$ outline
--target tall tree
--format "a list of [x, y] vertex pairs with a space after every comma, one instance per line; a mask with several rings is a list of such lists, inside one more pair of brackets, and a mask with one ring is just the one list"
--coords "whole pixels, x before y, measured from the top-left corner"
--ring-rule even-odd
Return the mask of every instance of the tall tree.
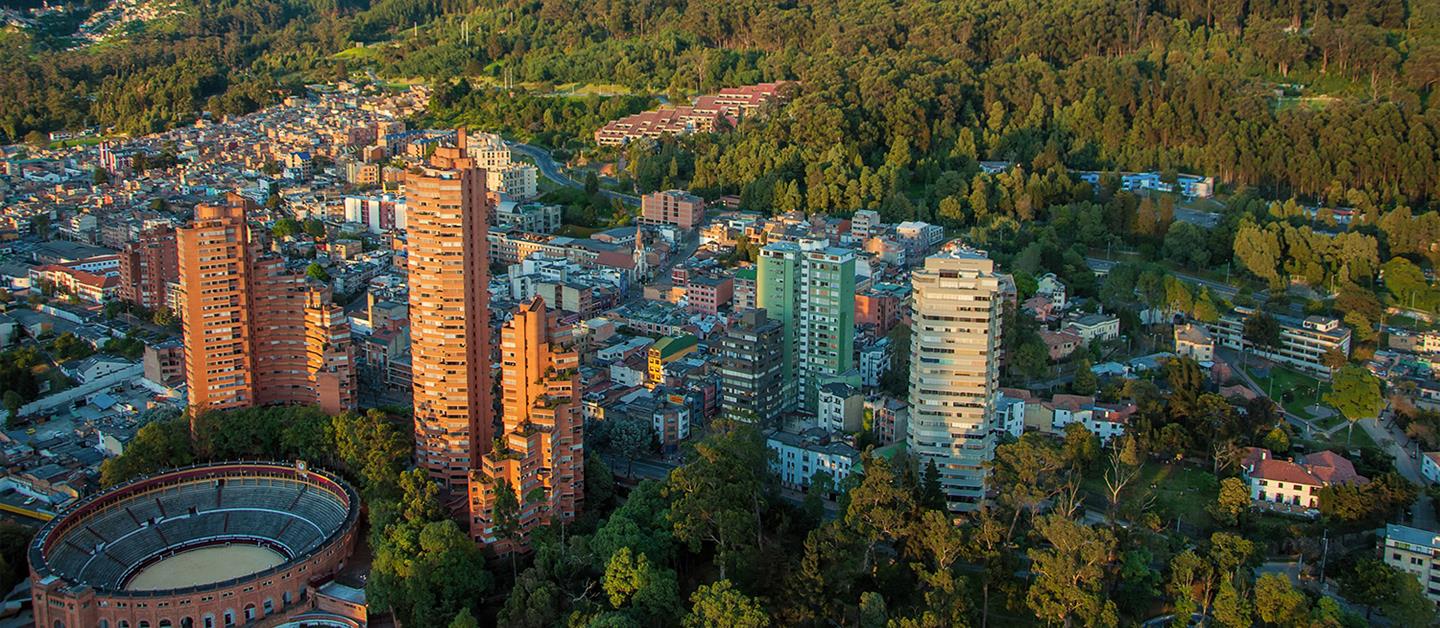
[[1324, 400], [1339, 411], [1348, 421], [1347, 434], [1347, 446], [1356, 422], [1364, 419], [1377, 417], [1384, 406], [1379, 379], [1362, 366], [1356, 365], [1348, 365], [1341, 368], [1332, 378], [1332, 390], [1324, 396]]
[[1110, 531], [1091, 527], [1056, 515], [1049, 515], [1037, 521], [1036, 532], [1046, 545], [1027, 551], [1032, 563], [1033, 580], [1027, 595], [1027, 605], [1044, 621], [1072, 626], [1078, 622], [1086, 627], [1115, 626], [1118, 621], [1116, 605], [1108, 596], [1108, 569], [1115, 559], [1116, 539]]

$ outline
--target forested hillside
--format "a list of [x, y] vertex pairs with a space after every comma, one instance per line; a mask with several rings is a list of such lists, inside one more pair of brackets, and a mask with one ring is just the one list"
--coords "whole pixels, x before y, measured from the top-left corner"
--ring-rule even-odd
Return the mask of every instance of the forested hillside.
[[[1440, 75], [1440, 6], [1389, 1], [1111, 2], [1107, 0], [839, 2], [691, 2], [658, 0], [458, 2], [382, 0], [367, 7], [333, 3], [187, 0], [184, 17], [143, 30], [126, 43], [60, 51], [65, 40], [35, 32], [6, 32], [0, 40], [0, 78], [15, 96], [0, 104], [0, 140], [16, 140], [30, 131], [97, 123], [136, 133], [187, 120], [198, 110], [244, 111], [273, 97], [272, 89], [304, 79], [333, 78], [368, 63], [387, 75], [433, 79], [508, 73], [512, 82], [605, 83], [680, 97], [724, 86], [779, 78], [800, 79], [802, 90], [785, 117], [762, 136], [739, 134], [697, 146], [694, 180], [702, 188], [768, 175], [800, 180], [804, 206], [816, 209], [848, 208], [900, 185], [928, 183], [969, 158], [1006, 159], [1076, 168], [1175, 168], [1207, 173], [1280, 196], [1322, 196], [1342, 202], [1358, 189], [1372, 202], [1429, 203], [1437, 183], [1437, 123], [1428, 98]], [[358, 42], [382, 42], [373, 54], [338, 60], [331, 55]]]

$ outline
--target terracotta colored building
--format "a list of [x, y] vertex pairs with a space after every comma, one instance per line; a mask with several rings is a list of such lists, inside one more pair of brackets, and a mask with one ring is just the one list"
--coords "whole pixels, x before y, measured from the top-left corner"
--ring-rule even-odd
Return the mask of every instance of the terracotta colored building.
[[888, 333], [900, 319], [900, 315], [903, 304], [902, 299], [896, 294], [874, 290], [866, 290], [855, 294], [855, 321], [857, 325], [875, 325], [877, 335], [883, 335]]
[[488, 286], [487, 201], [484, 173], [466, 156], [466, 137], [463, 130], [457, 134], [456, 146], [437, 146], [428, 165], [406, 175], [412, 385], [415, 423], [416, 462], [433, 480], [440, 482], [457, 515], [466, 515], [469, 474], [494, 440]]
[[263, 254], [251, 241], [243, 207], [202, 206], [196, 208], [196, 220], [191, 226], [177, 230], [180, 284], [182, 290], [185, 372], [191, 406], [198, 409], [223, 409], [278, 404], [317, 404], [330, 413], [354, 407], [354, 361], [348, 322], [339, 306], [331, 302], [328, 289], [310, 286], [303, 274], [287, 269], [282, 258]]
[[[579, 403], [578, 353], [556, 341], [554, 319], [547, 313], [543, 299], [537, 297], [522, 305], [501, 332], [501, 374], [503, 431], [498, 443], [503, 449], [490, 450], [481, 459], [481, 466], [472, 473], [470, 485], [471, 535], [500, 554], [528, 550], [528, 533], [555, 520], [572, 520], [582, 504], [584, 487], [583, 418]], [[500, 538], [495, 519], [495, 509], [501, 490], [515, 492], [521, 526], [519, 539]]]
[[692, 229], [704, 215], [704, 199], [681, 190], [669, 190], [643, 195], [641, 202], [641, 213], [639, 224], [658, 225], [666, 224], [678, 226], [683, 229]]
[[120, 255], [120, 278], [119, 297], [123, 300], [154, 311], [166, 306], [166, 283], [177, 281], [179, 277], [176, 232], [172, 227], [156, 227], [142, 231], [138, 240], [127, 243]]

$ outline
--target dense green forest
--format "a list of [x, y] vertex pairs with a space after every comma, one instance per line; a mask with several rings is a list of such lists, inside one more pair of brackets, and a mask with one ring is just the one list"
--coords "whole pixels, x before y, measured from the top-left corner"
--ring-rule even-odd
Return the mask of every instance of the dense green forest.
[[[98, 122], [137, 132], [181, 121], [198, 110], [245, 111], [297, 80], [341, 76], [349, 64], [372, 64], [384, 74], [431, 79], [489, 75], [527, 82], [612, 84], [678, 96], [767, 79], [798, 79], [802, 85], [791, 106], [762, 133], [740, 133], [698, 141], [692, 171], [678, 173], [701, 188], [733, 188], [763, 178], [795, 182], [806, 209], [843, 209], [880, 202], [893, 190], [929, 183], [980, 158], [1029, 162], [1038, 172], [1058, 163], [1073, 168], [1176, 169], [1213, 174], [1232, 184], [1257, 186], [1274, 197], [1302, 196], [1349, 204], [1430, 203], [1440, 178], [1440, 123], [1428, 97], [1440, 77], [1440, 7], [1428, 2], [1287, 0], [1283, 2], [1190, 1], [1115, 3], [1104, 0], [843, 2], [519, 1], [491, 3], [384, 0], [371, 4], [187, 0], [185, 16], [133, 36], [130, 43], [60, 51], [64, 39], [8, 32], [3, 39], [4, 81], [17, 96], [0, 105], [0, 136], [16, 139], [29, 131]], [[339, 60], [331, 55], [358, 42], [379, 42], [370, 54]]]

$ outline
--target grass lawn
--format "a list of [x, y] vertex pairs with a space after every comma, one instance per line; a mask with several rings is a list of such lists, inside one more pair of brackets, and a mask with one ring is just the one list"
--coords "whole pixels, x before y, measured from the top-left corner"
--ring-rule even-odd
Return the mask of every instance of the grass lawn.
[[1379, 446], [1362, 426], [1356, 425], [1351, 436], [1347, 448], [1347, 428], [1338, 429], [1331, 437], [1326, 437], [1317, 433], [1313, 438], [1305, 439], [1302, 434], [1299, 440], [1307, 445], [1311, 452], [1332, 448], [1343, 450], [1347, 449], [1372, 448], [1379, 449]]
[[341, 60], [371, 62], [378, 62], [382, 56], [378, 46], [355, 46], [335, 53], [332, 58]]
[[53, 142], [50, 147], [52, 149], [57, 149], [81, 146], [93, 146], [104, 142], [109, 138], [98, 136], [92, 136], [88, 137], [74, 138], [57, 142]]
[[593, 234], [604, 230], [604, 228], [597, 227], [593, 228], [570, 224], [564, 224], [556, 233], [555, 235], [578, 238], [587, 238]]
[[[1267, 395], [1281, 403], [1288, 412], [1308, 419], [1316, 418], [1305, 407], [1317, 404], [1327, 406], [1323, 401], [1324, 395], [1330, 391], [1330, 384], [1291, 369], [1276, 365], [1270, 368], [1268, 376], [1261, 377], [1256, 370], [1246, 369], [1249, 374]], [[1339, 424], [1345, 420], [1339, 414], [1317, 422], [1323, 427], [1328, 428]]]
[[[1212, 474], [1205, 470], [1181, 464], [1164, 464], [1152, 461], [1144, 464], [1140, 477], [1126, 490], [1122, 500], [1142, 499], [1146, 494], [1154, 496], [1153, 508], [1161, 518], [1173, 522], [1177, 515], [1187, 525], [1208, 525], [1210, 518], [1206, 508], [1215, 502], [1218, 494], [1219, 480]], [[1081, 489], [1099, 498], [1089, 502], [1104, 504], [1106, 492], [1102, 471], [1095, 471], [1084, 479]]]

